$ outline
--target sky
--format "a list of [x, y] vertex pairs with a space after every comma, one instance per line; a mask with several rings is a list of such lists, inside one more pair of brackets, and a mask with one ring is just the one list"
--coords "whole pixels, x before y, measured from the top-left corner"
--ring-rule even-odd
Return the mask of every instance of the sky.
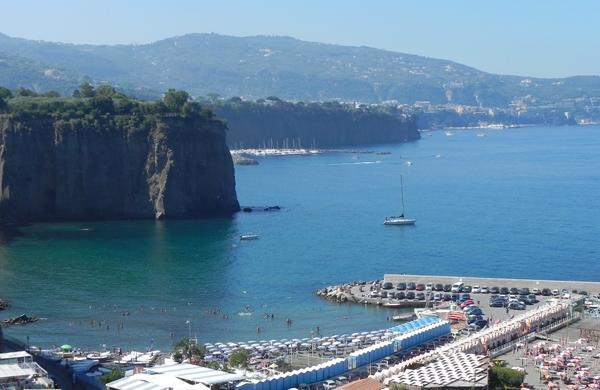
[[451, 60], [493, 73], [541, 77], [560, 77], [576, 75], [600, 75], [600, 1], [592, 0], [518, 0], [436, 0], [373, 0], [369, 1], [349, 0], [217, 0], [211, 1], [195, 0], [0, 0], [0, 32], [15, 37], [72, 43], [113, 44], [146, 43], [174, 36], [197, 32], [209, 32], [238, 36], [261, 35], [281, 35], [319, 42], [372, 47]]

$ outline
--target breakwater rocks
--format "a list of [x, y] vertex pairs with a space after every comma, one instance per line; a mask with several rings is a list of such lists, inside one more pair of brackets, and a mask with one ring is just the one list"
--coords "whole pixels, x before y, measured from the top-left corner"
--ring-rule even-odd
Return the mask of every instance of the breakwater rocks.
[[4, 301], [5, 300], [0, 299], [0, 311], [8, 309], [9, 305], [8, 302]]
[[25, 325], [27, 324], [36, 322], [40, 320], [40, 318], [38, 317], [32, 316], [28, 316], [24, 314], [21, 315], [16, 317], [15, 317], [3, 320], [2, 321], [3, 326], [20, 325]]
[[[220, 121], [206, 117], [191, 118], [160, 116], [148, 125], [133, 129], [121, 127], [116, 123], [63, 121], [41, 116], [19, 118], [11, 115], [0, 115], [0, 222], [130, 219], [148, 219], [226, 216], [239, 210], [235, 189], [234, 169], [231, 156], [225, 142], [225, 125]], [[123, 124], [135, 119], [133, 115], [123, 115]]]
[[234, 165], [259, 165], [258, 161], [246, 155], [237, 153], [232, 153], [232, 157]]
[[357, 302], [351, 293], [350, 289], [352, 286], [352, 284], [344, 284], [346, 285], [330, 286], [317, 290], [316, 294], [324, 299], [340, 303], [351, 301]]

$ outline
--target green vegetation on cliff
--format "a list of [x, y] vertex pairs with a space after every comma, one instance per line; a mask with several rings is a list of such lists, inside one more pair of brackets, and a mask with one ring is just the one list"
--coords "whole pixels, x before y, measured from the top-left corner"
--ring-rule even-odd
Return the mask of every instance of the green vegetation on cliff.
[[283, 147], [300, 147], [333, 148], [357, 145], [406, 142], [420, 139], [415, 118], [392, 108], [372, 107], [364, 105], [342, 104], [334, 101], [319, 103], [289, 102], [273, 97], [251, 101], [245, 101], [237, 97], [226, 100], [205, 100], [203, 104], [212, 104], [212, 108], [218, 116], [225, 119], [228, 125], [227, 143], [232, 148]]
[[167, 91], [162, 100], [152, 101], [143, 101], [130, 97], [118, 92], [112, 87], [108, 85], [101, 85], [96, 88], [86, 82], [73, 92], [73, 97], [61, 97], [57, 92], [51, 91], [41, 94], [24, 88], [20, 88], [13, 92], [4, 87], [0, 87], [0, 112], [5, 113], [18, 120], [49, 118], [59, 124], [67, 124], [80, 127], [113, 127], [130, 131], [143, 130], [149, 129], [156, 125], [158, 119], [162, 117], [179, 117], [186, 120], [215, 121], [212, 111], [193, 101], [185, 91], [171, 90]]
[[73, 93], [74, 97], [61, 97], [56, 93], [47, 93], [42, 96], [25, 88], [13, 92], [0, 88], [0, 221], [83, 220], [134, 218], [179, 218], [229, 215], [239, 209], [235, 191], [235, 181], [231, 156], [225, 142], [225, 124], [214, 117], [211, 111], [192, 101], [185, 91], [168, 90], [162, 100], [150, 102], [137, 100], [116, 92], [109, 85], [95, 88], [85, 83]]

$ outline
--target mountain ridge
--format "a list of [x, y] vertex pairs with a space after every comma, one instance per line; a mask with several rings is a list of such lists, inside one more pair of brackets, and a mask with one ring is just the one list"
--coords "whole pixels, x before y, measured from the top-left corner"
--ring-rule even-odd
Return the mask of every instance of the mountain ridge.
[[392, 100], [405, 104], [425, 101], [435, 104], [452, 104], [472, 106], [505, 108], [516, 105], [568, 105], [572, 99], [600, 98], [600, 76], [576, 75], [565, 78], [546, 78], [493, 74], [449, 60], [397, 52], [365, 46], [352, 46], [304, 41], [293, 37], [263, 35], [239, 37], [209, 33], [192, 33], [140, 44], [98, 45], [61, 43], [14, 38], [0, 32], [0, 54], [25, 58], [65, 70], [84, 78], [142, 91], [152, 95], [171, 87], [186, 89], [196, 96], [214, 92], [224, 96], [265, 97], [271, 95], [294, 101], [315, 101], [336, 100], [374, 103]]

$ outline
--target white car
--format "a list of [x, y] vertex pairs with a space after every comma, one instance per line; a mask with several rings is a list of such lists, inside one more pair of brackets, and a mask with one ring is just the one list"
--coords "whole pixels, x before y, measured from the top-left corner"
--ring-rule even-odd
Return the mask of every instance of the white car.
[[532, 293], [536, 295], [540, 295], [541, 293], [540, 289], [538, 288], [533, 288], [532, 291]]
[[486, 294], [490, 293], [489, 292], [489, 288], [487, 286], [483, 286], [480, 288], [480, 292]]
[[479, 285], [474, 285], [472, 288], [471, 293], [481, 293], [481, 290]]
[[461, 290], [464, 284], [465, 283], [459, 282], [457, 282], [453, 284], [451, 290], [452, 293], [459, 293]]
[[328, 380], [323, 383], [323, 389], [327, 390], [331, 390], [336, 388], [337, 387], [336, 383], [332, 380]]
[[426, 286], [425, 290], [428, 291], [432, 291], [433, 289], [433, 283], [427, 283]]

